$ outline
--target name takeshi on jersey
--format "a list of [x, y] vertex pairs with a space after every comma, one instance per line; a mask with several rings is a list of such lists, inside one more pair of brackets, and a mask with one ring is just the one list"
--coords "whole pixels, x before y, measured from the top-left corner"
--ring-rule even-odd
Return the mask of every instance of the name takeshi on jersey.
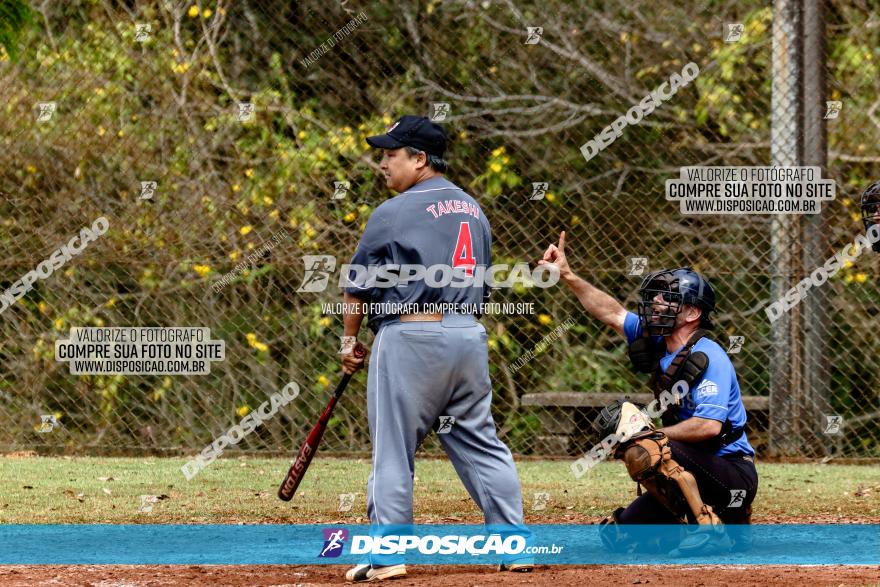
[[476, 218], [480, 218], [480, 209], [474, 204], [461, 200], [454, 199], [442, 201], [438, 200], [435, 204], [432, 204], [425, 209], [431, 213], [435, 219], [445, 214], [452, 214], [456, 213], [463, 214], [469, 214]]

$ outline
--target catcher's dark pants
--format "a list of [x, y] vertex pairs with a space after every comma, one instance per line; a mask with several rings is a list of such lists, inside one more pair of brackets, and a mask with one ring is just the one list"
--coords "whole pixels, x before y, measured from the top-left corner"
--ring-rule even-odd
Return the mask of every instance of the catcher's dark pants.
[[[669, 444], [673, 458], [686, 470], [694, 475], [703, 501], [711, 506], [725, 524], [745, 523], [747, 514], [757, 493], [758, 477], [754, 464], [740, 456], [728, 456], [720, 457], [683, 442], [670, 440]], [[647, 492], [637, 498], [620, 514], [619, 522], [623, 524], [677, 524], [678, 520], [669, 510]]]

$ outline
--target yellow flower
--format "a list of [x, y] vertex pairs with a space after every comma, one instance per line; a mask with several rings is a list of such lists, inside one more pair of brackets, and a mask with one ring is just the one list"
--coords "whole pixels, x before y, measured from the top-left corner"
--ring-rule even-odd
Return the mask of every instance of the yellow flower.
[[859, 283], [864, 283], [867, 281], [867, 277], [869, 277], [864, 273], [859, 272], [855, 276], [855, 280]]
[[57, 422], [58, 421], [62, 418], [63, 415], [62, 412], [58, 411], [57, 411], [53, 413], [53, 414]]
[[847, 274], [844, 279], [844, 282], [848, 284], [852, 282], [853, 281], [853, 277], [851, 274]]
[[232, 261], [236, 261], [241, 255], [242, 254], [238, 251], [234, 251], [228, 255], [229, 257]]
[[264, 196], [263, 198], [263, 202], [267, 205], [269, 205], [273, 204], [273, 199], [269, 196]]
[[548, 192], [545, 197], [550, 202], [554, 202], [555, 200], [555, 196], [553, 193], [549, 192]]
[[301, 140], [306, 138], [307, 135], [306, 132], [301, 130], [297, 134], [297, 138]]
[[114, 307], [116, 303], [117, 299], [115, 297], [111, 297], [105, 304], [105, 307], [110, 308]]
[[280, 212], [278, 209], [274, 209], [269, 215], [272, 219], [278, 220], [280, 216]]
[[31, 174], [35, 174], [37, 172], [37, 168], [34, 166], [29, 164], [26, 167], [27, 172]]
[[124, 132], [123, 130], [119, 130], [117, 134], [118, 138], [119, 136], [120, 138], [124, 136]]
[[246, 336], [249, 345], [259, 351], [263, 351], [264, 352], [268, 350], [268, 346], [264, 343], [257, 341], [257, 336], [253, 333], [247, 333]]
[[491, 153], [493, 157], [497, 157], [506, 152], [506, 147], [502, 146], [495, 149]]
[[331, 324], [331, 320], [330, 318], [325, 316], [326, 317], [323, 317], [318, 321], [321, 326], [325, 327], [329, 327]]
[[353, 212], [349, 212], [349, 213], [345, 215], [343, 219], [345, 223], [350, 223], [356, 220], [356, 214]]
[[103, 327], [105, 325], [105, 321], [104, 320], [100, 318], [96, 318], [94, 321], [94, 324], [99, 327]]
[[194, 5], [192, 5], [188, 11], [188, 16], [192, 18], [196, 18], [199, 14], [199, 10], [198, 6]]
[[502, 164], [506, 165], [509, 164], [510, 160], [511, 159], [507, 156], [505, 156], [501, 158]]
[[98, 130], [97, 132], [99, 136], [104, 136], [105, 132], [106, 134], [106, 128], [105, 130], [103, 126], [99, 126]]
[[571, 218], [571, 225], [574, 226], [580, 224], [581, 220], [580, 216], [574, 214]]
[[240, 233], [243, 237], [250, 233], [253, 229], [254, 228], [250, 225], [245, 225], [247, 226], [242, 226], [240, 229]]
[[200, 277], [204, 277], [211, 272], [211, 267], [207, 265], [196, 264], [193, 265], [193, 269]]
[[61, 330], [63, 328], [64, 322], [63, 318], [58, 318], [54, 321], [54, 325], [57, 330]]
[[853, 201], [848, 198], [843, 198], [842, 201], [843, 205], [848, 208], [852, 203], [852, 202]]
[[40, 301], [38, 304], [38, 308], [40, 312], [40, 313], [45, 314], [47, 309], [47, 305], [44, 301]]
[[239, 184], [233, 184], [231, 189], [232, 189], [233, 192], [237, 192], [240, 191], [241, 188]]
[[462, 131], [458, 134], [461, 139], [465, 139], [468, 137], [468, 133], [466, 131]]
[[488, 348], [493, 351], [498, 350], [498, 342], [496, 339], [490, 338], [488, 341]]
[[247, 416], [251, 411], [251, 408], [247, 405], [241, 405], [237, 410], [237, 414], [241, 417]]
[[254, 171], [252, 168], [248, 168], [245, 172], [246, 177], [250, 178], [253, 177], [254, 173]]
[[204, 19], [208, 19], [212, 14], [212, 10], [210, 8], [206, 8], [202, 13], [202, 15]]
[[326, 376], [322, 375], [320, 375], [317, 380], [320, 385], [325, 386], [329, 385], [330, 381], [329, 380]]
[[854, 222], [860, 222], [862, 218], [860, 214], [855, 212], [853, 212], [852, 214], [851, 212], [851, 217]]
[[187, 62], [177, 64], [174, 68], [174, 71], [181, 74], [186, 72], [189, 68], [189, 63]]
[[490, 166], [490, 168], [493, 172], [497, 173], [501, 171], [502, 169], [501, 165], [497, 163], [493, 162]]
[[539, 314], [538, 316], [538, 320], [540, 324], [544, 325], [548, 325], [552, 323], [553, 322], [552, 318], [548, 315], [544, 314]]

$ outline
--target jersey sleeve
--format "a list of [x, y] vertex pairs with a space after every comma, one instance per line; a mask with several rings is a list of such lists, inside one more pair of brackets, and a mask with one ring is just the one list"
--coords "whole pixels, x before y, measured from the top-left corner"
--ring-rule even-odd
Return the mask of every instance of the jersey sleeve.
[[709, 354], [709, 365], [704, 376], [693, 392], [693, 402], [695, 406], [694, 416], [724, 422], [728, 417], [730, 398], [732, 392], [733, 366], [728, 357], [723, 352]]
[[627, 312], [624, 323], [624, 332], [628, 343], [632, 343], [636, 339], [642, 336], [642, 329], [640, 321], [637, 315], [632, 312]]
[[[391, 257], [390, 249], [394, 234], [395, 206], [381, 205], [373, 213], [368, 222], [350, 264], [367, 268], [371, 266], [385, 265]], [[370, 298], [373, 288], [368, 282], [368, 272], [364, 269], [358, 269], [350, 268], [346, 277], [344, 292], [362, 298]]]

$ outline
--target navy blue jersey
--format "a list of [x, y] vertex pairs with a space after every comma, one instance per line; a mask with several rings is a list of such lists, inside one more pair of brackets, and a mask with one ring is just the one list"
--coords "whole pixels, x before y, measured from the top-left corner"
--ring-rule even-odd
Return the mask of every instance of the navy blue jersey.
[[[730, 359], [722, 347], [709, 338], [703, 337], [694, 345], [693, 351], [705, 352], [709, 360], [709, 365], [704, 375], [687, 394], [678, 413], [683, 420], [693, 416], [725, 422], [728, 418], [734, 427], [744, 426], [747, 419], [736, 374]], [[721, 448], [714, 454], [721, 456], [728, 454], [742, 453], [750, 455], [756, 454], [744, 433], [738, 440]], [[642, 336], [642, 328], [638, 315], [628, 311], [624, 325], [624, 331], [629, 343]], [[662, 369], [667, 369], [680, 349], [671, 352], [667, 352], [660, 363]]]
[[[491, 263], [491, 232], [489, 223], [477, 201], [460, 188], [443, 177], [435, 177], [417, 184], [381, 204], [371, 215], [351, 263], [367, 267], [401, 265], [444, 266], [450, 273], [453, 267], [479, 277]], [[397, 315], [375, 305], [408, 305], [417, 309], [429, 304], [456, 304], [462, 308], [476, 308], [488, 298], [489, 290], [482, 279], [475, 279], [473, 285], [463, 287], [437, 286], [444, 277], [441, 269], [429, 273], [428, 278], [388, 287], [380, 287], [369, 281], [367, 272], [349, 271], [345, 291], [373, 305], [377, 311], [370, 311], [368, 325], [376, 333], [382, 324]]]

